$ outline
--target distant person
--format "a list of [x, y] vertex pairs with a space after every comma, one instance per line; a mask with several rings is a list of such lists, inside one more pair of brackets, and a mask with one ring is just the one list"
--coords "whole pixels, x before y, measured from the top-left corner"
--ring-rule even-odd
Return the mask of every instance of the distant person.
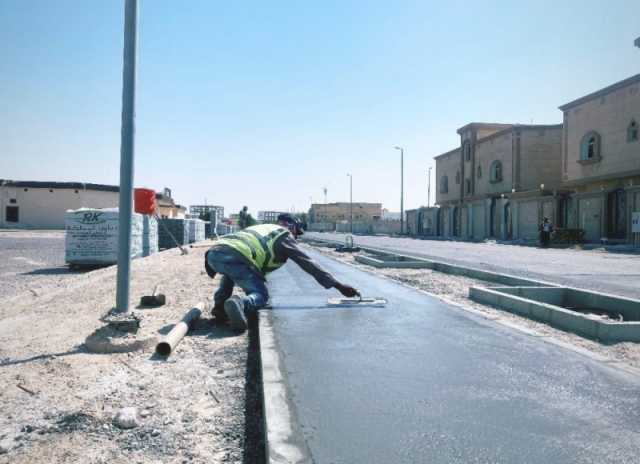
[[[265, 224], [249, 227], [234, 234], [221, 237], [205, 254], [205, 270], [212, 279], [219, 273], [223, 275], [220, 285], [214, 296], [214, 306], [212, 312], [217, 324], [230, 322], [233, 329], [244, 331], [247, 327], [247, 314], [262, 308], [267, 304], [269, 296], [265, 283], [267, 274], [279, 268], [290, 258], [304, 271], [314, 277], [318, 283], [327, 289], [335, 288], [345, 297], [354, 297], [360, 294], [355, 288], [341, 283], [317, 264], [296, 245], [296, 237], [302, 233], [301, 224], [289, 214], [280, 214], [277, 225]], [[244, 297], [232, 296], [234, 285], [240, 286], [245, 293]]]
[[242, 210], [239, 212], [238, 225], [240, 229], [244, 229], [248, 227], [249, 227], [249, 219], [248, 208], [247, 206], [243, 206]]
[[540, 225], [540, 243], [542, 247], [548, 247], [550, 243], [551, 235], [553, 231], [553, 226], [547, 217], [543, 217], [543, 221]]

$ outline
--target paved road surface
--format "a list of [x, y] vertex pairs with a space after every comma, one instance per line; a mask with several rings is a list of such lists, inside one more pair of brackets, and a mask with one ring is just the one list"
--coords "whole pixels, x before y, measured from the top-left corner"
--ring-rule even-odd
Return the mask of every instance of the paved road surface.
[[389, 301], [387, 308], [325, 309], [326, 297], [335, 295], [335, 291], [325, 291], [291, 262], [269, 278], [274, 310], [266, 314], [271, 322], [290, 398], [304, 438], [296, 443], [315, 463], [448, 463], [637, 463], [640, 452], [640, 380], [583, 356], [479, 318], [426, 295], [313, 253], [314, 257], [340, 279], [361, 289], [366, 296], [385, 296]]
[[[595, 251], [586, 251], [570, 249], [541, 249], [532, 247], [486, 243], [477, 243], [399, 238], [379, 236], [355, 236], [356, 244], [425, 257], [487, 270], [512, 274], [530, 278], [551, 281], [559, 284], [622, 295], [633, 298], [640, 298], [640, 255]], [[307, 233], [305, 237], [337, 240], [344, 243], [344, 234], [316, 233]]]
[[65, 267], [64, 244], [64, 231], [40, 231], [2, 230], [0, 234], [0, 295], [5, 298], [54, 282], [59, 282], [75, 274]]

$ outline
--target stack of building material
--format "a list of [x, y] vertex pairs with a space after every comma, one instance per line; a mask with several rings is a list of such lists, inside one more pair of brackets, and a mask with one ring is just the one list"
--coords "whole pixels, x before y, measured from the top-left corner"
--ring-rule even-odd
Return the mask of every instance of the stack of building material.
[[187, 245], [189, 237], [188, 224], [186, 220], [182, 219], [175, 219], [166, 218], [158, 220], [160, 221], [158, 232], [159, 240], [159, 249], [169, 249], [177, 246], [171, 236], [172, 234], [179, 245]]
[[[65, 261], [70, 264], [77, 265], [109, 265], [117, 263], [119, 213], [117, 208], [99, 209], [82, 208], [77, 210], [68, 210], [65, 215]], [[131, 257], [134, 258], [142, 256], [143, 219], [141, 214], [133, 213], [132, 218], [132, 230]]]
[[205, 239], [205, 224], [203, 220], [197, 219], [189, 219], [185, 221], [188, 223], [189, 237], [189, 243], [199, 242]]
[[143, 215], [143, 224], [142, 247], [142, 256], [148, 256], [158, 252], [159, 248], [158, 231], [158, 223], [155, 217], [148, 215]]

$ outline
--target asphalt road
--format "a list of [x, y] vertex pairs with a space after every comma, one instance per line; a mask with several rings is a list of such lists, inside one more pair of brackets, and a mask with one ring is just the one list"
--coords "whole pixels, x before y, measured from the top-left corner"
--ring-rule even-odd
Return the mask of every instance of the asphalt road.
[[[533, 279], [544, 280], [564, 285], [615, 294], [633, 298], [640, 298], [640, 255], [635, 254], [567, 249], [542, 249], [532, 247], [491, 243], [478, 243], [416, 239], [379, 236], [355, 236], [354, 240], [357, 245], [379, 248], [404, 254], [410, 254], [442, 261], [469, 266], [491, 271], [511, 274]], [[306, 233], [305, 237], [340, 241], [344, 243], [345, 235], [332, 233]]]
[[295, 411], [295, 430], [300, 438], [286, 444], [305, 454], [308, 462], [357, 464], [362, 463], [636, 463], [640, 452], [640, 379], [578, 354], [472, 315], [417, 291], [313, 253], [313, 257], [340, 280], [358, 287], [366, 296], [382, 296], [389, 300], [386, 308], [326, 308], [327, 297], [336, 295], [335, 290], [327, 291], [291, 263], [269, 277], [274, 310], [267, 313], [277, 347], [291, 411]]
[[63, 282], [66, 278], [76, 274], [68, 269], [65, 265], [64, 254], [64, 231], [41, 231], [1, 230], [0, 235], [0, 295], [4, 298], [11, 297], [30, 289], [35, 290], [45, 285]]

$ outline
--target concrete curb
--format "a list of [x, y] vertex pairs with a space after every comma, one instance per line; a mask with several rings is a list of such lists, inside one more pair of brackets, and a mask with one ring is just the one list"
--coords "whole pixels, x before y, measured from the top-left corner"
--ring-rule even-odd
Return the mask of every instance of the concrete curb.
[[270, 464], [300, 464], [313, 462], [289, 401], [285, 378], [273, 330], [271, 310], [259, 311], [258, 330], [263, 391], [263, 396], [266, 462]]
[[[567, 287], [547, 288], [517, 288], [512, 287], [504, 288], [495, 287], [493, 288], [469, 287], [469, 298], [476, 302], [500, 308], [527, 318], [542, 322], [551, 326], [606, 343], [627, 342], [640, 342], [640, 322], [615, 322], [593, 319], [555, 304], [536, 300], [514, 294], [515, 291], [521, 293], [526, 290], [533, 290], [559, 294], [544, 296], [551, 301], [561, 301], [563, 297], [562, 292], [572, 291], [590, 295], [594, 298], [619, 299], [609, 295], [583, 291]], [[619, 298], [620, 304], [640, 304], [638, 301], [625, 298]]]
[[[458, 275], [504, 285], [513, 286], [544, 287], [560, 287], [560, 285], [549, 282], [531, 279], [522, 278], [517, 276], [506, 274], [488, 271], [466, 266], [452, 264], [407, 254], [400, 254], [382, 249], [372, 247], [358, 246], [364, 251], [380, 256], [395, 256], [405, 261], [394, 261], [392, 265], [387, 265], [384, 260], [368, 257], [357, 256], [356, 260], [364, 264], [380, 268], [384, 267], [397, 268], [428, 268], [440, 272], [454, 275]], [[313, 238], [310, 242], [323, 242], [331, 244], [340, 244], [340, 242], [329, 240], [321, 240]]]

